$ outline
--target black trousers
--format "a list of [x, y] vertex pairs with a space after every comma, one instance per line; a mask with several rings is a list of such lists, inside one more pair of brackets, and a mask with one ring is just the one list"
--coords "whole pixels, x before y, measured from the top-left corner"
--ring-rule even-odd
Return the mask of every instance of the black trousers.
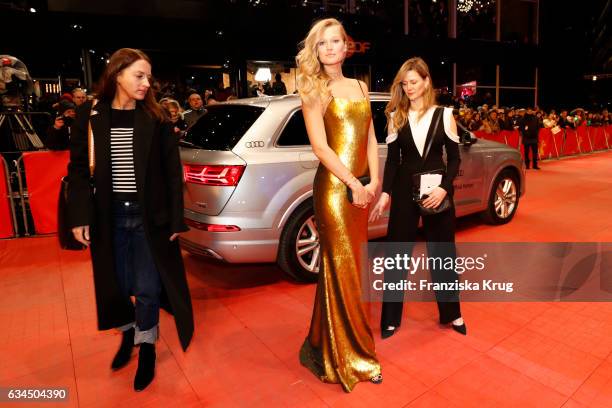
[[[417, 206], [408, 193], [404, 194], [393, 194], [387, 238], [387, 242], [398, 242], [409, 243], [406, 247], [406, 254], [411, 255], [417, 236], [418, 223], [421, 217]], [[455, 236], [455, 211], [454, 206], [450, 210], [434, 215], [423, 216], [423, 226], [427, 244], [427, 257], [456, 257]], [[383, 298], [381, 328], [385, 329], [389, 326], [400, 327], [402, 319], [404, 292], [392, 291], [384, 291]], [[435, 291], [439, 314], [440, 324], [450, 323], [461, 316], [459, 298], [459, 291]], [[458, 277], [454, 270], [432, 268], [431, 277], [433, 282], [454, 282]], [[399, 282], [406, 278], [407, 271], [388, 270], [384, 275], [385, 282]]]
[[538, 146], [537, 142], [534, 144], [524, 144], [525, 163], [528, 168], [530, 167], [530, 152], [533, 157], [532, 160], [534, 169], [536, 166], [537, 168], [538, 156]]

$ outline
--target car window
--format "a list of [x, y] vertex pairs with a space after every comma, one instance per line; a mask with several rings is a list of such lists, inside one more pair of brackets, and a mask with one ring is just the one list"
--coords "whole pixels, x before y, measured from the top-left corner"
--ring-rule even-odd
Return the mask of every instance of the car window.
[[[278, 146], [301, 146], [310, 144], [306, 130], [302, 112], [299, 108], [292, 115], [282, 132], [277, 143]], [[386, 135], [386, 117], [384, 112], [386, 107], [387, 101], [373, 101], [371, 104], [371, 108], [376, 136], [378, 143], [385, 143]]]
[[215, 105], [207, 107], [204, 115], [200, 117], [197, 121], [187, 132], [183, 141], [180, 143], [182, 147], [212, 150], [231, 150], [253, 124], [266, 108], [248, 105], [229, 105]]
[[297, 109], [291, 116], [277, 141], [277, 146], [301, 146], [310, 144], [306, 130], [303, 115], [301, 109]]
[[387, 126], [387, 120], [385, 114], [385, 110], [387, 103], [386, 101], [372, 101], [371, 104], [371, 108], [374, 126], [376, 137], [378, 143], [384, 143], [387, 135], [386, 124]]

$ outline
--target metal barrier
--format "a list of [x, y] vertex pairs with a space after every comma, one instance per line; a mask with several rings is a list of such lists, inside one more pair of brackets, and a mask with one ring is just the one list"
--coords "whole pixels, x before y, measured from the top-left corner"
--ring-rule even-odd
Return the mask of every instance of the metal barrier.
[[21, 206], [25, 236], [30, 236], [30, 231], [27, 214], [26, 205], [26, 199], [30, 199], [27, 191], [24, 187], [24, 185], [22, 173], [23, 157], [21, 157], [13, 161], [17, 172], [16, 174], [18, 182], [19, 190], [19, 195]]
[[[12, 224], [12, 236], [14, 237], [18, 236], [18, 227], [16, 217], [14, 202], [13, 200], [15, 197], [13, 193], [10, 178], [10, 172], [4, 157], [0, 156], [0, 160], [4, 176], [4, 181], [0, 180], [0, 183], [4, 183], [6, 187], [6, 195], [2, 198], [7, 200], [10, 211], [9, 216], [9, 223]], [[10, 236], [5, 236], [3, 234], [2, 238], [7, 238]], [[1, 213], [0, 217], [2, 217]]]
[[40, 149], [44, 149], [44, 144], [36, 131], [35, 126], [31, 123], [36, 123], [35, 118], [43, 119], [48, 127], [51, 123], [51, 114], [47, 112], [0, 112], [0, 130], [3, 126], [9, 129], [8, 133], [11, 135], [11, 139], [1, 148], [5, 150], [27, 151]]

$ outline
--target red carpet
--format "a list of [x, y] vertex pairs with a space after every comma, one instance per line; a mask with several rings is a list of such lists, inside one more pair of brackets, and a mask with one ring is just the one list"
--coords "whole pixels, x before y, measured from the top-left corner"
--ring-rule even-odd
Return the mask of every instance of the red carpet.
[[[291, 283], [272, 265], [227, 266], [185, 256], [194, 306], [196, 329], [193, 343], [185, 354], [181, 351], [171, 318], [162, 312], [157, 375], [152, 385], [142, 393], [132, 392], [132, 381], [136, 368], [136, 357], [125, 369], [112, 373], [109, 366], [121, 338], [116, 333], [96, 331], [91, 271], [87, 254], [59, 250], [55, 237], [0, 240], [0, 387], [69, 387], [69, 403], [42, 406], [119, 407], [192, 407], [379, 407], [612, 407], [612, 303], [464, 303], [461, 307], [469, 329], [467, 338], [438, 325], [434, 303], [408, 303], [401, 330], [392, 339], [381, 341], [377, 329], [375, 337], [384, 375], [383, 385], [359, 384], [352, 394], [345, 394], [339, 385], [322, 384], [298, 363], [298, 351], [308, 329], [315, 286]], [[612, 241], [612, 151], [582, 157], [542, 163], [543, 170], [527, 172], [527, 195], [521, 200], [518, 214], [509, 225], [495, 227], [483, 224], [475, 215], [459, 221], [458, 241]], [[371, 326], [378, 327], [379, 305], [371, 305]]]

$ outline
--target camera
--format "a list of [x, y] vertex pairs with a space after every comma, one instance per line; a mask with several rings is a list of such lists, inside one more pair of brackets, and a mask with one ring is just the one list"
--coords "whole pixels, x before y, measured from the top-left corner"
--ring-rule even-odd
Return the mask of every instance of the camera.
[[2, 107], [8, 110], [20, 110], [27, 102], [27, 98], [33, 93], [33, 81], [24, 63], [14, 57], [7, 55], [0, 55], [0, 92]]
[[73, 124], [74, 120], [75, 119], [69, 116], [66, 116], [62, 114], [63, 115], [58, 115], [55, 120], [59, 119], [63, 120], [65, 126], [70, 126]]

